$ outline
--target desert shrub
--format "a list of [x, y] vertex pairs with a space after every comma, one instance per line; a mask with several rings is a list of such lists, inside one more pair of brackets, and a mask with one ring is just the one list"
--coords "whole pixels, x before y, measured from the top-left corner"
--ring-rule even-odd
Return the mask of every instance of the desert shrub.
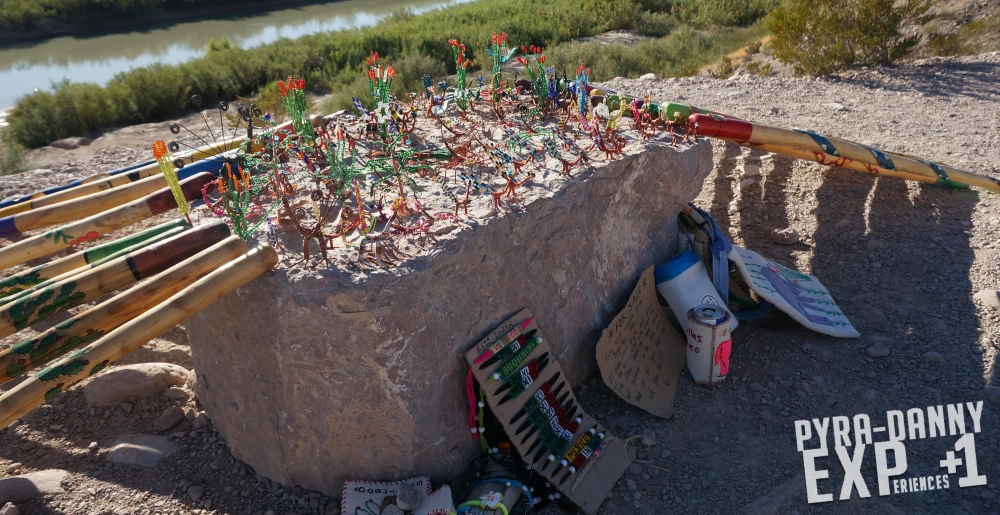
[[674, 0], [636, 0], [636, 2], [642, 10], [643, 10], [655, 13], [660, 12], [669, 12], [674, 4]]
[[760, 38], [763, 33], [762, 25], [758, 24], [746, 29], [721, 28], [706, 32], [698, 31], [688, 26], [682, 26], [664, 38], [646, 40], [634, 46], [615, 44], [606, 46], [597, 51], [597, 44], [564, 43], [548, 49], [549, 60], [561, 74], [565, 69], [571, 76], [576, 65], [584, 62], [591, 70], [592, 81], [609, 80], [616, 77], [634, 78], [653, 71], [658, 77], [694, 75], [706, 64], [717, 60], [724, 55], [743, 46], [749, 41]]
[[943, 34], [932, 37], [928, 43], [929, 51], [937, 56], [968, 55], [1000, 50], [1000, 40], [997, 36], [1000, 32], [1000, 8], [991, 15], [984, 17], [961, 26], [953, 34]]
[[[425, 74], [438, 80], [447, 74], [447, 69], [444, 61], [426, 55], [411, 53], [401, 59], [397, 59], [392, 63], [396, 71], [395, 78], [392, 85], [392, 92], [397, 98], [406, 101], [409, 92], [422, 93], [424, 89], [422, 78]], [[440, 54], [447, 57], [450, 63], [450, 54]], [[370, 100], [368, 95], [362, 99]]]
[[349, 109], [353, 110], [354, 105], [351, 98], [357, 97], [367, 106], [371, 107], [369, 83], [365, 74], [361, 72], [356, 72], [353, 81], [346, 84], [335, 89], [333, 96], [324, 102], [321, 107], [321, 112], [329, 114], [345, 109]]
[[754, 55], [760, 52], [762, 47], [762, 40], [755, 40], [745, 47], [747, 55]]
[[593, 13], [599, 20], [603, 20], [601, 26], [603, 30], [622, 30], [630, 27], [639, 16], [641, 12], [641, 8], [639, 4], [630, 1], [612, 0], [585, 0], [583, 8]]
[[9, 141], [9, 138], [4, 137], [4, 131], [0, 129], [0, 175], [9, 175], [21, 173], [26, 171], [26, 165], [24, 148], [16, 143]]
[[894, 0], [792, 0], [788, 7], [780, 7], [772, 13], [767, 26], [774, 36], [771, 44], [772, 54], [780, 60], [793, 65], [797, 72], [813, 75], [826, 74], [858, 64], [885, 64], [904, 55], [919, 42], [919, 35], [904, 36], [901, 29], [904, 24], [925, 22], [930, 0], [906, 0], [897, 4]]
[[675, 20], [669, 13], [644, 11], [637, 18], [632, 28], [636, 32], [642, 35], [659, 38], [668, 35], [674, 28], [676, 24]]
[[712, 74], [715, 78], [722, 79], [726, 79], [732, 76], [735, 71], [733, 60], [727, 56], [722, 56], [719, 60], [712, 72]]
[[749, 26], [765, 16], [778, 6], [780, 0], [676, 0], [671, 11], [674, 17], [680, 22], [701, 28], [713, 26]]

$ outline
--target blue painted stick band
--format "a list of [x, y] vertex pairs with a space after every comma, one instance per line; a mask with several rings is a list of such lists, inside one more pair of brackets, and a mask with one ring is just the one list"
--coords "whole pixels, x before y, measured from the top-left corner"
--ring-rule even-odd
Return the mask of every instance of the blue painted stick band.
[[177, 171], [178, 175], [178, 180], [183, 180], [187, 178], [207, 171], [218, 177], [226, 163], [225, 159], [209, 158], [186, 165]]
[[11, 215], [6, 217], [0, 218], [0, 237], [6, 238], [15, 235], [20, 234], [20, 232], [16, 227], [14, 220], [15, 215]]
[[882, 152], [876, 149], [869, 148], [870, 151], [876, 159], [879, 167], [889, 170], [896, 170], [894, 163], [889, 156]]
[[930, 166], [939, 177], [941, 179], [946, 181], [950, 181], [950, 179], [946, 172], [937, 164], [929, 161], [923, 161], [929, 166]]
[[796, 132], [807, 135], [826, 153], [836, 157], [840, 157], [839, 151], [836, 148], [831, 142], [821, 135], [808, 131], [795, 129]]

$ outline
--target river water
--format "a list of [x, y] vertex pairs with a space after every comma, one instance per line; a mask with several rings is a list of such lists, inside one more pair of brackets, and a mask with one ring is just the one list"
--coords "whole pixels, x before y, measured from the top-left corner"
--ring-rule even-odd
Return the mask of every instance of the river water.
[[13, 105], [16, 99], [37, 89], [49, 89], [52, 82], [67, 78], [76, 82], [94, 82], [103, 84], [117, 73], [156, 63], [177, 64], [203, 55], [209, 39], [224, 36], [242, 48], [249, 48], [284, 38], [295, 38], [307, 34], [372, 25], [398, 9], [408, 8], [417, 13], [473, 0], [346, 0], [285, 9], [258, 15], [223, 15], [217, 18], [91, 37], [61, 37], [22, 47], [0, 50], [0, 109]]

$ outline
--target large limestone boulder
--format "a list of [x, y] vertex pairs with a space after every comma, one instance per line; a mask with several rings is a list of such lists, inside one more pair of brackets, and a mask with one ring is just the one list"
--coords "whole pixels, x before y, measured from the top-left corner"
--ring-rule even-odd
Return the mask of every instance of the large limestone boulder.
[[474, 219], [439, 240], [433, 249], [388, 270], [282, 268], [265, 274], [187, 321], [197, 377], [197, 397], [236, 456], [275, 481], [336, 494], [341, 491], [344, 479], [396, 479], [427, 473], [436, 481], [448, 480], [464, 470], [479, 448], [469, 433], [464, 382], [467, 367], [462, 356], [469, 345], [521, 308], [529, 306], [573, 386], [596, 371], [595, 346], [603, 328], [623, 306], [641, 272], [676, 252], [676, 215], [699, 191], [711, 167], [711, 144], [704, 142], [683, 150], [642, 144], [623, 160], [599, 163], [569, 180], [558, 178], [526, 194], [520, 209], [498, 218]]

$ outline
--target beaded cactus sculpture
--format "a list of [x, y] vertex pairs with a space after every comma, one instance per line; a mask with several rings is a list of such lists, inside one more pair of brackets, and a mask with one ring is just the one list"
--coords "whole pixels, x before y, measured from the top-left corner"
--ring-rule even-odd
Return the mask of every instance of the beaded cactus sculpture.
[[181, 213], [187, 218], [190, 224], [189, 206], [179, 184], [179, 180], [166, 144], [165, 140], [158, 140], [153, 143], [152, 149], [154, 156], [178, 206]]
[[465, 56], [465, 45], [453, 39], [447, 41], [452, 48], [454, 57], [456, 61], [456, 70], [457, 80], [455, 90], [454, 88], [456, 106], [461, 110], [465, 111], [469, 109], [471, 105], [471, 93], [466, 84], [466, 69], [469, 63], [468, 59]]
[[315, 137], [309, 114], [308, 105], [305, 94], [305, 79], [289, 77], [287, 83], [280, 81], [277, 82], [280, 90], [282, 103], [291, 120], [292, 128], [304, 141], [312, 141]]

